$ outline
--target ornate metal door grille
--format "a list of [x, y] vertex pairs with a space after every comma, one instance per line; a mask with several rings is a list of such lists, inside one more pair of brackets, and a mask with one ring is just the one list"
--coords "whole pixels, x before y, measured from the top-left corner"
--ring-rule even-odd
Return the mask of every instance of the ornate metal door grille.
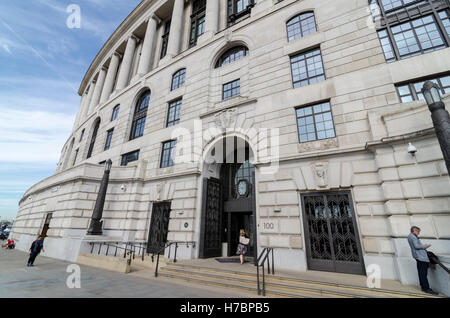
[[168, 229], [171, 207], [171, 202], [164, 202], [160, 203], [154, 203], [153, 208], [147, 248], [147, 253], [157, 253], [164, 245], [167, 241]]
[[336, 192], [334, 193], [321, 193], [302, 195], [304, 223], [308, 265], [309, 269], [331, 271], [358, 274], [365, 274], [362, 252], [357, 230], [355, 217], [349, 192]]
[[221, 228], [222, 206], [222, 195], [221, 184], [219, 180], [212, 178], [205, 180], [204, 184], [203, 199], [204, 197], [203, 207], [202, 230], [203, 236], [201, 244], [200, 256], [205, 258], [212, 257], [221, 256], [222, 252], [221, 239]]

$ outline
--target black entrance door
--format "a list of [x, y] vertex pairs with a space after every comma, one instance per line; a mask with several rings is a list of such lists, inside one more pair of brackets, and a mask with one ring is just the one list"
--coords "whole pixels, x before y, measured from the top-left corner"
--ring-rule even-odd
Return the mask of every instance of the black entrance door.
[[221, 241], [222, 198], [221, 183], [217, 178], [204, 179], [203, 190], [203, 198], [202, 221], [202, 228], [201, 230], [202, 236], [200, 248], [200, 257], [207, 258], [221, 256], [222, 252]]
[[310, 194], [302, 195], [303, 214], [307, 255], [308, 268], [312, 270], [318, 270], [357, 274], [365, 275], [365, 270], [360, 242], [356, 224], [356, 220], [350, 194], [346, 191], [344, 192], [333, 192]]
[[167, 241], [168, 229], [170, 216], [171, 206], [171, 202], [163, 202], [161, 203], [154, 203], [153, 208], [147, 248], [147, 253], [158, 253]]

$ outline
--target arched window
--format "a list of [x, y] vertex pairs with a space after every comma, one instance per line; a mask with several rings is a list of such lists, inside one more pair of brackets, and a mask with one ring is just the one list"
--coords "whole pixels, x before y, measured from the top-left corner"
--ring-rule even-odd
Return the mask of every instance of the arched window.
[[289, 42], [300, 38], [317, 31], [316, 26], [315, 18], [313, 12], [307, 12], [300, 14], [291, 19], [287, 23], [287, 28], [288, 40]]
[[171, 90], [174, 90], [184, 85], [185, 81], [185, 79], [186, 69], [181, 69], [174, 74], [172, 80], [172, 85]]
[[132, 140], [142, 136], [144, 131], [147, 113], [148, 108], [150, 100], [151, 94], [150, 90], [147, 90], [141, 94], [136, 105], [135, 111], [134, 113], [132, 127], [131, 131], [130, 140]]
[[223, 54], [222, 55], [219, 59], [216, 64], [216, 68], [218, 68], [230, 63], [238, 60], [248, 55], [249, 51], [247, 47], [243, 46], [237, 46], [230, 49]]
[[91, 139], [87, 156], [87, 159], [91, 157], [92, 155], [93, 150], [95, 143], [98, 131], [100, 124], [100, 119], [97, 119], [94, 129]]

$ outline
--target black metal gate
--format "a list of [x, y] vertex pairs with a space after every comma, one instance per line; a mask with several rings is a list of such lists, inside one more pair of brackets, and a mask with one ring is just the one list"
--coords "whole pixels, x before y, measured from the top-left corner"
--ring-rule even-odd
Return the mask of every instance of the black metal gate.
[[201, 229], [202, 237], [200, 241], [200, 257], [205, 258], [221, 256], [222, 252], [221, 239], [222, 205], [222, 197], [221, 182], [217, 179], [212, 178], [208, 179], [204, 179], [203, 188], [203, 193], [202, 200], [203, 198], [202, 215], [202, 225]]
[[171, 206], [171, 202], [162, 202], [160, 203], [154, 203], [153, 208], [147, 248], [147, 253], [158, 253], [167, 241], [168, 229], [170, 216]]
[[318, 193], [302, 195], [303, 215], [307, 256], [308, 268], [314, 270], [330, 271], [365, 275], [365, 270], [362, 253], [351, 196], [349, 191]]

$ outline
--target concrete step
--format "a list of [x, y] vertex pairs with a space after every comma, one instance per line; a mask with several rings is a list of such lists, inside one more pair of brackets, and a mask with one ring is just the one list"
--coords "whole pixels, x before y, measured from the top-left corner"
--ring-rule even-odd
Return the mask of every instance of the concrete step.
[[[439, 297], [424, 294], [401, 291], [381, 289], [371, 289], [366, 287], [349, 285], [305, 280], [289, 277], [285, 277], [278, 275], [274, 276], [266, 274], [266, 294], [270, 295], [271, 293], [285, 297], [371, 297], [414, 298], [441, 298]], [[160, 268], [160, 275], [169, 275], [173, 278], [186, 279], [211, 282], [223, 283], [234, 286], [238, 288], [242, 287], [247, 290], [252, 288], [256, 292], [257, 288], [256, 277], [256, 268], [255, 273], [206, 267], [202, 266], [185, 264], [171, 263]], [[262, 283], [262, 278], [259, 282]]]

